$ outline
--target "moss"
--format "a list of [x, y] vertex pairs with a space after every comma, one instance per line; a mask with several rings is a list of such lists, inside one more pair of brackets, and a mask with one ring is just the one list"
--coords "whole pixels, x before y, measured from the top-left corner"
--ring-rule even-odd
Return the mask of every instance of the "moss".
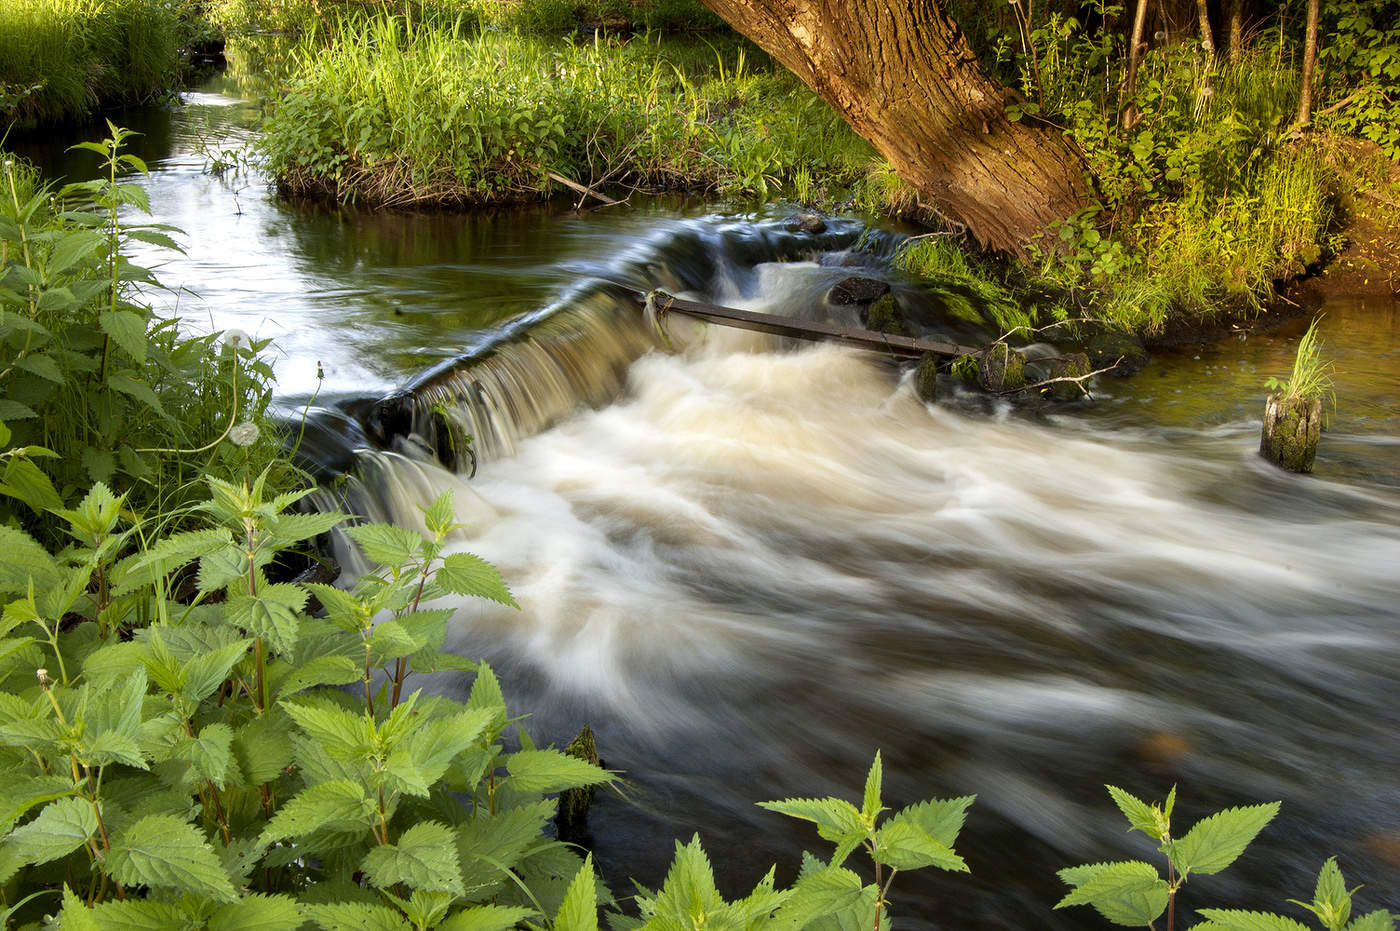
[[1024, 388], [1026, 384], [1024, 356], [1004, 342], [996, 342], [981, 355], [978, 371], [979, 381], [983, 388], [989, 391], [1014, 391]]
[[937, 379], [939, 358], [931, 353], [926, 353], [921, 360], [915, 374], [917, 393], [922, 400], [931, 403], [935, 401], [937, 396]]
[[908, 335], [906, 323], [901, 308], [892, 294], [886, 293], [872, 302], [869, 306], [861, 311], [861, 319], [868, 329], [884, 333]]
[[[1085, 353], [1075, 352], [1050, 360], [1049, 373], [1051, 379], [1064, 378], [1077, 378], [1087, 375], [1091, 370], [1089, 358]], [[1045, 387], [1042, 392], [1058, 400], [1077, 400], [1088, 395], [1083, 382], [1071, 381], [1055, 381]]]
[[[565, 790], [559, 797], [558, 812], [555, 819], [558, 836], [561, 840], [576, 842], [581, 839], [586, 831], [588, 810], [594, 798], [596, 787], [589, 786]], [[596, 749], [595, 735], [588, 725], [584, 725], [580, 732], [562, 752], [595, 765], [602, 765]]]
[[1287, 470], [1302, 473], [1311, 472], [1320, 436], [1322, 416], [1321, 399], [1287, 398], [1271, 394], [1266, 403], [1260, 449], [1261, 455]]

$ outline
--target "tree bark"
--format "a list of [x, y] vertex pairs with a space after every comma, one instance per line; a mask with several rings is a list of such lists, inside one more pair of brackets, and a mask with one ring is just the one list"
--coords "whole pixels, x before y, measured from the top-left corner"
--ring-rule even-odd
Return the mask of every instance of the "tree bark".
[[1201, 45], [1205, 51], [1209, 64], [1213, 65], [1215, 57], [1215, 47], [1208, 6], [1208, 0], [1197, 0], [1197, 7]]
[[1230, 0], [1228, 18], [1229, 40], [1229, 56], [1231, 64], [1238, 64], [1243, 60], [1244, 46], [1244, 0]]
[[1135, 94], [1137, 73], [1140, 60], [1146, 16], [1147, 0], [1137, 0], [1133, 26], [1130, 42], [1128, 67], [1124, 92], [1128, 102], [1123, 109], [1121, 123], [1124, 130], [1130, 129], [1137, 121], [1137, 112], [1133, 98]]
[[1308, 0], [1306, 30], [1301, 93], [1296, 125], [1300, 129], [1307, 126], [1311, 119], [1314, 73], [1317, 55], [1317, 38], [1320, 0]]
[[962, 34], [934, 0], [702, 0], [707, 6], [793, 71], [836, 110], [893, 165], [897, 173], [917, 191], [921, 200], [961, 225], [985, 248], [1017, 254], [1047, 225], [1077, 213], [1087, 190], [1083, 158], [1058, 130], [1038, 123], [1008, 121], [1005, 106], [1022, 98], [983, 74]]

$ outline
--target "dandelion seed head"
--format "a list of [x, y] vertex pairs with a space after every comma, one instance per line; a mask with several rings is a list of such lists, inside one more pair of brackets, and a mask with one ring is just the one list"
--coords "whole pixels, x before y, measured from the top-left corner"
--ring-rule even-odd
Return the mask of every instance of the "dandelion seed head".
[[236, 328], [231, 328], [224, 331], [222, 335], [222, 343], [225, 348], [232, 351], [236, 351], [251, 345], [251, 337], [243, 330]]
[[250, 420], [245, 420], [232, 428], [229, 433], [229, 440], [239, 447], [249, 447], [257, 441], [260, 433], [259, 427]]

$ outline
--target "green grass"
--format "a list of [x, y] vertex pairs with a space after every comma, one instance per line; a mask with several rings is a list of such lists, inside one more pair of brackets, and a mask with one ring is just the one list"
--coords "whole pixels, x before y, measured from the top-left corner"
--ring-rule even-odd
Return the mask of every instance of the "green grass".
[[182, 21], [175, 6], [149, 0], [0, 0], [0, 125], [13, 124], [22, 130], [85, 117], [96, 110], [151, 99], [173, 87], [181, 67]]
[[1334, 366], [1330, 361], [1324, 361], [1321, 356], [1321, 344], [1316, 332], [1320, 316], [1312, 320], [1299, 342], [1292, 370], [1288, 379], [1284, 380], [1269, 378], [1266, 382], [1266, 387], [1278, 393], [1282, 401], [1304, 400], [1309, 401], [1326, 397], [1332, 394], [1333, 385], [1332, 374]]
[[628, 187], [772, 196], [818, 173], [828, 185], [850, 184], [863, 174], [873, 152], [819, 98], [744, 42], [678, 44], [599, 37], [578, 44], [491, 31], [463, 38], [447, 27], [413, 25], [395, 16], [335, 30], [325, 45], [305, 46], [285, 92], [271, 107], [262, 144], [282, 189], [293, 194], [320, 194], [378, 205], [464, 206], [541, 198], [563, 189], [549, 174], [624, 194]]

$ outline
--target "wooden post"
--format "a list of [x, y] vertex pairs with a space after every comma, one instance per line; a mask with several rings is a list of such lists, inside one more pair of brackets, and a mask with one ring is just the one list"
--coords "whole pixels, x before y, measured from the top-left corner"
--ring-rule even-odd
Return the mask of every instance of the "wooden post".
[[1301, 473], [1311, 473], [1320, 436], [1322, 417], [1322, 399], [1286, 398], [1274, 393], [1267, 398], [1261, 438], [1260, 454], [1286, 470]]

